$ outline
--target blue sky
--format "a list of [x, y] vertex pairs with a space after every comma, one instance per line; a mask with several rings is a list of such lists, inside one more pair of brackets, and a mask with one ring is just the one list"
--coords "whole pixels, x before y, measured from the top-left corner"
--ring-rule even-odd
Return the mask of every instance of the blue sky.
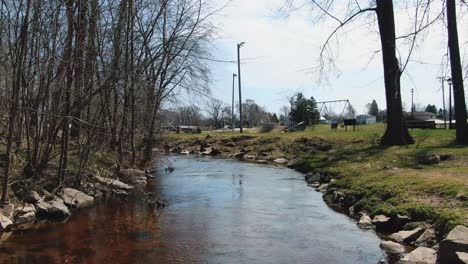
[[[236, 60], [236, 44], [242, 41], [247, 42], [241, 50], [242, 58], [246, 58], [242, 67], [243, 99], [253, 99], [269, 111], [279, 112], [282, 105], [287, 105], [286, 96], [298, 90], [309, 96], [313, 96], [319, 101], [326, 100], [349, 99], [358, 112], [364, 112], [366, 104], [375, 99], [381, 108], [385, 108], [382, 66], [377, 24], [368, 22], [373, 20], [373, 14], [369, 13], [343, 29], [332, 42], [333, 53], [337, 69], [327, 69], [328, 83], [318, 83], [318, 75], [310, 69], [318, 65], [320, 48], [328, 35], [336, 26], [336, 22], [328, 20], [318, 22], [313, 20], [313, 12], [306, 8], [294, 12], [288, 17], [279, 17], [277, 10], [285, 0], [233, 0], [227, 7], [214, 17], [214, 23], [219, 29], [217, 37], [213, 44], [213, 57], [222, 60]], [[415, 89], [415, 103], [423, 105], [434, 104], [440, 108], [442, 104], [441, 83], [436, 79], [441, 73], [441, 60], [446, 51], [446, 36], [442, 23], [432, 27], [430, 31], [420, 38], [411, 58], [415, 62], [410, 62], [402, 79], [402, 94], [404, 103], [410, 109], [411, 97], [410, 90]], [[213, 96], [229, 104], [231, 101], [232, 73], [237, 73], [237, 65], [228, 63], [211, 63]], [[411, 19], [415, 14], [398, 8], [396, 12], [397, 28], [397, 35], [409, 32], [412, 24]], [[466, 18], [462, 18], [459, 23], [459, 29], [462, 57], [466, 62], [468, 55], [468, 23]], [[400, 42], [398, 49], [404, 60], [409, 49], [405, 42]], [[215, 4], [222, 6], [227, 0], [214, 0]], [[434, 5], [433, 12], [440, 8]]]

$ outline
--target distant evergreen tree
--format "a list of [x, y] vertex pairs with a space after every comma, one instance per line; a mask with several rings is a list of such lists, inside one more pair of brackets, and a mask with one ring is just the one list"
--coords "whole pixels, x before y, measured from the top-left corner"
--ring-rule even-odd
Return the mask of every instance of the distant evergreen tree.
[[428, 104], [425, 110], [426, 112], [435, 113], [433, 114], [438, 114], [438, 113], [437, 109], [435, 105], [432, 105]]
[[273, 123], [279, 123], [279, 120], [275, 112], [272, 116], [270, 121]]
[[368, 114], [373, 116], [377, 116], [379, 114], [379, 110], [378, 105], [374, 99], [371, 103], [367, 105], [368, 110]]
[[320, 114], [317, 108], [316, 100], [312, 97], [308, 100], [302, 93], [298, 93], [290, 99], [291, 106], [291, 110], [289, 115], [292, 121], [298, 122], [303, 122], [308, 125], [316, 124], [320, 118]]

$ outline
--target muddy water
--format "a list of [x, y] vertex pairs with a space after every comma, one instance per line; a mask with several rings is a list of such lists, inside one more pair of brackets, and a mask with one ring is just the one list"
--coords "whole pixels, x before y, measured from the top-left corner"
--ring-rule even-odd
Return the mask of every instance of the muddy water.
[[228, 160], [217, 160], [206, 158], [172, 157], [177, 169], [171, 174], [166, 174], [155, 179], [149, 187], [168, 201], [168, 206], [160, 213], [139, 201], [103, 203], [75, 214], [64, 224], [43, 224], [33, 230], [13, 232], [0, 246], [0, 263], [289, 263], [376, 263], [385, 257], [378, 247], [379, 240], [373, 232], [360, 230], [348, 218], [329, 209], [322, 200], [321, 195], [306, 186], [301, 175], [291, 170], [262, 165], [246, 164]]

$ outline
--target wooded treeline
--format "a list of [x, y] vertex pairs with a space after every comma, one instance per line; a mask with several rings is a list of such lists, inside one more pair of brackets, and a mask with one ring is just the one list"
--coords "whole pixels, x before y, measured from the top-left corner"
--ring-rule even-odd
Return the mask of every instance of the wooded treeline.
[[[208, 55], [208, 45], [214, 29], [208, 18], [212, 15], [209, 4], [203, 0], [68, 0], [58, 1], [2, 0], [0, 8], [0, 137], [6, 146], [4, 159], [5, 172], [3, 186], [7, 186], [15, 162], [20, 157], [25, 165], [22, 174], [28, 178], [40, 177], [47, 171], [55, 168], [59, 186], [70, 173], [69, 155], [79, 156], [78, 174], [86, 164], [92, 152], [104, 149], [115, 152], [120, 164], [126, 162], [131, 166], [138, 162], [143, 164], [149, 160], [155, 141], [158, 113], [165, 102], [181, 91], [206, 93], [209, 72], [204, 60]], [[7, 188], [3, 188], [2, 202], [7, 198]]]

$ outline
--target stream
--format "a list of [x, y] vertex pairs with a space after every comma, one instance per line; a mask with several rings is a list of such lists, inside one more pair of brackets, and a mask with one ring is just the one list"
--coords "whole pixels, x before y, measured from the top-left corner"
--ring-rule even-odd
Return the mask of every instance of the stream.
[[140, 200], [102, 202], [91, 208], [75, 212], [66, 223], [45, 223], [36, 225], [30, 230], [13, 232], [7, 237], [5, 233], [0, 244], [0, 263], [292, 263], [318, 263], [375, 264], [386, 257], [379, 247], [380, 240], [374, 232], [360, 229], [346, 216], [330, 209], [322, 199], [322, 195], [306, 185], [303, 174], [281, 167], [243, 163], [230, 160], [183, 156], [172, 156], [171, 160], [177, 170], [149, 181], [148, 188], [167, 201], [167, 206], [159, 212]]

